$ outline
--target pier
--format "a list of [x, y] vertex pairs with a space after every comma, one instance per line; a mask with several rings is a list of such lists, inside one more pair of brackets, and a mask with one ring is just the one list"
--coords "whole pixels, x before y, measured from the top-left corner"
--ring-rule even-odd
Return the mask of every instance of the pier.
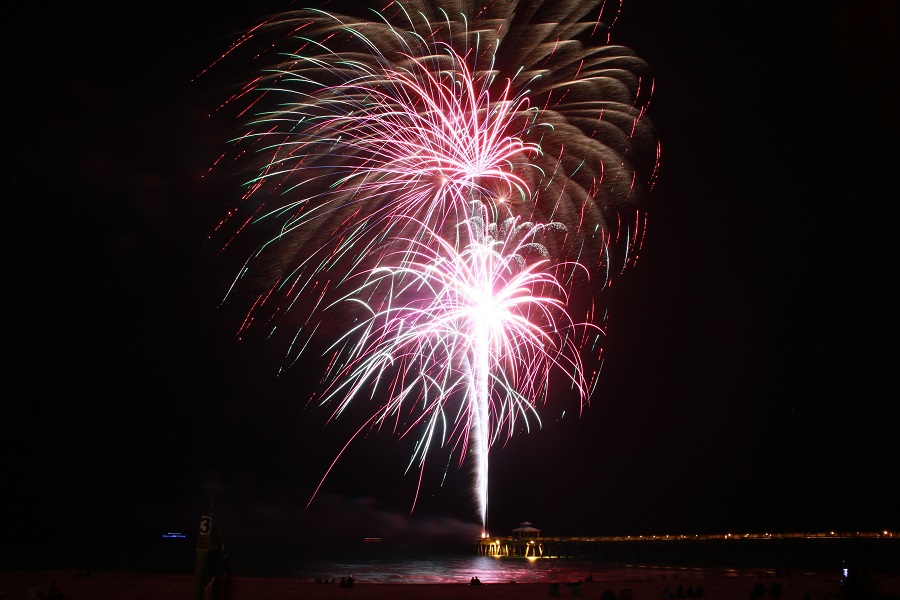
[[888, 531], [874, 532], [834, 532], [812, 533], [630, 536], [557, 537], [545, 536], [529, 523], [524, 523], [507, 537], [489, 536], [476, 540], [475, 551], [478, 555], [502, 557], [553, 558], [577, 558], [629, 564], [651, 564], [681, 566], [835, 569], [846, 563], [866, 566], [868, 570], [900, 574], [900, 534]]

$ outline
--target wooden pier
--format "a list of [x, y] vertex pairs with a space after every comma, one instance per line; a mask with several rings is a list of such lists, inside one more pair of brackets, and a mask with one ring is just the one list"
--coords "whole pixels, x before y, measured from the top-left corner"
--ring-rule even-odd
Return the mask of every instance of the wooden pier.
[[478, 555], [502, 557], [555, 558], [576, 558], [628, 564], [650, 564], [688, 566], [837, 569], [845, 562], [864, 566], [871, 571], [900, 574], [900, 536], [895, 532], [849, 532], [719, 535], [557, 537], [544, 536], [529, 523], [524, 523], [508, 537], [489, 536], [476, 540], [475, 550]]

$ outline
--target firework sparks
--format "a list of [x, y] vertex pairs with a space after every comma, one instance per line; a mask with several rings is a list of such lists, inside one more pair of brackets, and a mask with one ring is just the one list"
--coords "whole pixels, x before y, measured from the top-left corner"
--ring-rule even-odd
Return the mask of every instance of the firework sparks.
[[478, 204], [477, 215], [459, 224], [459, 240], [450, 241], [416, 222], [417, 239], [395, 242], [378, 266], [357, 276], [363, 283], [339, 301], [361, 303], [369, 315], [334, 344], [341, 358], [327, 379], [331, 382], [321, 401], [335, 403], [334, 417], [361, 396], [370, 396], [376, 388], [391, 390], [366, 426], [379, 427], [390, 421], [401, 436], [419, 435], [410, 464], [424, 468], [427, 451], [434, 443], [451, 446], [462, 459], [470, 453], [475, 459], [477, 497], [482, 521], [487, 520], [487, 453], [491, 444], [513, 435], [520, 420], [527, 426], [529, 418], [537, 419], [536, 403], [545, 393], [552, 368], [567, 374], [582, 397], [586, 397], [587, 386], [576, 341], [584, 335], [566, 312], [566, 290], [551, 273], [545, 247], [533, 240], [548, 230], [561, 231], [560, 224], [537, 225], [506, 218], [499, 227], [486, 219], [485, 209]]
[[276, 53], [280, 58], [226, 102], [222, 109], [235, 108], [247, 129], [234, 142], [240, 156], [253, 158], [242, 204], [230, 211], [222, 229], [240, 232], [250, 226], [267, 240], [249, 257], [230, 293], [259, 286], [239, 334], [258, 328], [273, 332], [291, 310], [305, 314], [294, 326], [287, 356], [294, 361], [314, 335], [324, 314], [349, 309], [357, 319], [329, 347], [333, 357], [319, 400], [334, 405], [334, 417], [366, 395], [380, 406], [359, 432], [390, 424], [402, 436], [418, 436], [410, 464], [423, 469], [428, 449], [436, 443], [476, 462], [476, 493], [482, 524], [487, 524], [487, 448], [535, 418], [555, 370], [569, 378], [582, 404], [588, 399], [593, 381], [585, 373], [580, 350], [599, 332], [591, 318], [572, 319], [567, 301], [575, 287], [601, 288], [634, 259], [644, 230], [640, 201], [654, 179], [659, 147], [644, 114], [651, 87], [647, 66], [628, 49], [606, 43], [590, 46], [581, 40], [603, 30], [597, 1], [555, 3], [500, 1], [475, 9], [463, 3], [432, 4], [414, 0], [390, 3], [368, 20], [307, 10], [283, 14], [248, 32], [240, 45], [265, 48], [256, 61]]

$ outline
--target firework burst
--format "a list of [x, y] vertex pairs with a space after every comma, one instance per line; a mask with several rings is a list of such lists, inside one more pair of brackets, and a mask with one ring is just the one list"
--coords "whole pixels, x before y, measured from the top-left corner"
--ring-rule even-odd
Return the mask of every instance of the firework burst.
[[[261, 49], [253, 58], [267, 67], [223, 104], [222, 111], [234, 110], [246, 127], [234, 143], [244, 166], [250, 169], [242, 202], [221, 225], [222, 230], [238, 234], [249, 227], [265, 240], [250, 256], [228, 294], [256, 289], [239, 335], [291, 322], [288, 361], [300, 355], [326, 313], [353, 314], [355, 319], [329, 348], [333, 358], [318, 400], [335, 405], [334, 416], [365, 396], [379, 407], [359, 432], [391, 422], [400, 435], [418, 436], [411, 463], [423, 468], [428, 448], [437, 443], [474, 459], [480, 518], [487, 520], [487, 455], [489, 446], [537, 418], [536, 408], [546, 396], [551, 371], [570, 379], [582, 404], [588, 400], [594, 377], [586, 377], [580, 350], [597, 335], [591, 300], [583, 320], [570, 317], [568, 299], [575, 288], [592, 296], [634, 259], [645, 227], [640, 202], [655, 176], [659, 146], [644, 114], [652, 85], [646, 65], [627, 48], [609, 44], [601, 18], [604, 5], [591, 0], [556, 3], [507, 0], [476, 7], [463, 2], [428, 3], [416, 1], [391, 2], [365, 19], [310, 10], [280, 14], [248, 32], [228, 54], [250, 47]], [[288, 322], [292, 310], [304, 318]]]

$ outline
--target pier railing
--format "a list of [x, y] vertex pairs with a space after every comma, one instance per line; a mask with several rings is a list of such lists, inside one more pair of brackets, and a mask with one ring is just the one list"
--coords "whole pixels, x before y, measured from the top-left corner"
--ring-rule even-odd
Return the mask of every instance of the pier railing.
[[542, 536], [527, 538], [507, 536], [488, 536], [475, 541], [475, 552], [480, 555], [500, 557], [557, 558], [583, 558], [614, 562], [680, 565], [738, 567], [777, 567], [839, 568], [844, 561], [867, 564], [870, 569], [900, 574], [900, 534], [891, 531], [869, 532], [816, 532], [627, 536], [576, 536], [564, 537]]

